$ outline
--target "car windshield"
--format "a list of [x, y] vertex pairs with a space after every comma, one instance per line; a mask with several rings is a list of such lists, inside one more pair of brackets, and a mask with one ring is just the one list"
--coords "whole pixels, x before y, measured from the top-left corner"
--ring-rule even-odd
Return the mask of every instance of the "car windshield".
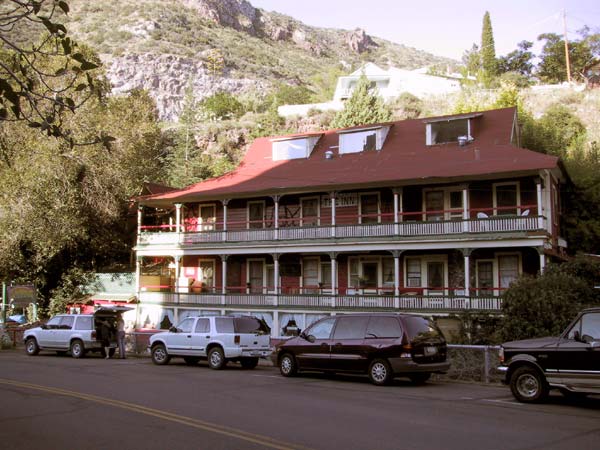
[[249, 333], [266, 334], [270, 333], [269, 328], [264, 321], [258, 319], [253, 317], [241, 317], [239, 318], [234, 318], [234, 329], [236, 333]]
[[437, 340], [444, 340], [442, 333], [433, 322], [421, 317], [413, 316], [405, 318], [405, 322], [408, 335], [414, 343], [418, 343], [418, 341], [422, 341], [434, 339]]

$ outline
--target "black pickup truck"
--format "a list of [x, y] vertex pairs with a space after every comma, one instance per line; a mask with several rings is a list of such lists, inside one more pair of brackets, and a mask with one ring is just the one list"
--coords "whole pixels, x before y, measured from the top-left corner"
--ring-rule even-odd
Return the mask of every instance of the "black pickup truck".
[[507, 342], [500, 347], [501, 366], [497, 369], [505, 373], [504, 383], [509, 385], [514, 396], [518, 401], [527, 403], [544, 401], [550, 389], [557, 388], [566, 396], [583, 396], [589, 394], [600, 394], [600, 307], [582, 310], [577, 317], [559, 337], [549, 337]]

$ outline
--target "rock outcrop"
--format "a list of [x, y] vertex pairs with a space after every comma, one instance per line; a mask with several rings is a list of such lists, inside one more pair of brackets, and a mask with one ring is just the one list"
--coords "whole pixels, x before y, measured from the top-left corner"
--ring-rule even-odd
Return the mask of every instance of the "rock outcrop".
[[363, 29], [358, 28], [353, 31], [349, 33], [346, 40], [347, 44], [351, 50], [357, 53], [363, 53], [373, 48], [378, 46], [372, 39]]
[[219, 91], [226, 91], [232, 93], [242, 93], [250, 89], [266, 89], [267, 85], [264, 81], [229, 77], [226, 73], [215, 77], [207, 70], [201, 58], [187, 58], [166, 54], [159, 55], [148, 53], [144, 54], [130, 54], [120, 57], [112, 58], [107, 66], [107, 75], [113, 86], [113, 94], [128, 92], [134, 89], [147, 89], [156, 102], [162, 120], [177, 120], [182, 108], [185, 89], [191, 79], [194, 96], [200, 100]]

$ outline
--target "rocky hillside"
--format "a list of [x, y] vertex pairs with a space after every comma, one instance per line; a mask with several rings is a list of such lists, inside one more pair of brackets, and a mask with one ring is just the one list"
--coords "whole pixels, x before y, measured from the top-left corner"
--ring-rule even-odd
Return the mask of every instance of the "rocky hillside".
[[68, 27], [74, 37], [96, 49], [105, 63], [108, 76], [118, 94], [136, 88], [147, 89], [156, 100], [163, 120], [176, 120], [181, 109], [185, 88], [191, 84], [196, 98], [200, 99], [221, 90], [239, 94], [264, 95], [278, 82], [314, 87], [324, 74], [350, 71], [366, 61], [399, 67], [414, 68], [432, 64], [443, 64], [451, 61], [414, 49], [370, 36], [359, 28], [352, 31], [311, 27], [290, 17], [257, 9], [244, 0], [70, 0], [71, 10]]

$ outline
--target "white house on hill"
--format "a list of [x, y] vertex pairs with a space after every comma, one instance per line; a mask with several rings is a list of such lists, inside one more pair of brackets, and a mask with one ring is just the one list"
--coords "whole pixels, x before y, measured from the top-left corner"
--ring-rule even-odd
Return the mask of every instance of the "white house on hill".
[[446, 77], [430, 75], [423, 73], [423, 69], [409, 70], [395, 68], [383, 69], [374, 64], [369, 62], [348, 76], [339, 77], [332, 102], [315, 104], [295, 105], [283, 105], [278, 108], [278, 112], [281, 116], [304, 115], [311, 109], [330, 110], [337, 111], [343, 109], [344, 101], [350, 97], [360, 77], [363, 73], [376, 89], [377, 88], [379, 95], [385, 100], [390, 100], [397, 97], [404, 92], [408, 92], [418, 97], [448, 94], [457, 92], [461, 89], [460, 80], [453, 77]]

